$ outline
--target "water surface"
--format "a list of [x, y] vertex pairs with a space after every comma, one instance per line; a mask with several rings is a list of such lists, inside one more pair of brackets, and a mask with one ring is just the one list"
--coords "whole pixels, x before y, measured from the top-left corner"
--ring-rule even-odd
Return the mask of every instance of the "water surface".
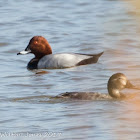
[[[30, 0], [26, 1], [22, 0], [17, 0], [11, 1], [5, 0], [0, 3], [0, 53], [0, 60], [1, 64], [0, 75], [1, 79], [0, 84], [0, 137], [7, 140], [16, 139], [64, 139], [83, 139], [116, 140], [120, 139], [125, 140], [140, 139], [140, 96], [138, 91], [130, 91], [126, 90], [125, 92], [135, 92], [139, 94], [133, 100], [119, 101], [112, 101], [108, 100], [102, 101], [77, 101], [49, 100], [46, 96], [50, 95], [54, 96], [69, 91], [91, 91], [103, 93], [107, 93], [106, 85], [109, 78], [113, 73], [120, 72], [124, 73], [135, 85], [140, 85], [140, 62], [139, 48], [140, 44], [140, 28], [135, 16], [135, 9], [129, 5], [126, 1], [117, 0], [69, 0], [71, 1], [57, 0]], [[104, 51], [104, 53], [97, 64], [93, 64], [86, 66], [82, 66], [66, 69], [62, 69], [46, 70], [49, 74], [36, 74], [36, 71], [29, 71], [26, 67], [28, 62], [33, 56], [32, 54], [24, 56], [17, 56], [16, 53], [24, 49], [27, 45], [30, 39], [36, 35], [42, 35], [48, 40], [53, 49], [53, 53], [66, 52], [89, 53], [96, 53]]]

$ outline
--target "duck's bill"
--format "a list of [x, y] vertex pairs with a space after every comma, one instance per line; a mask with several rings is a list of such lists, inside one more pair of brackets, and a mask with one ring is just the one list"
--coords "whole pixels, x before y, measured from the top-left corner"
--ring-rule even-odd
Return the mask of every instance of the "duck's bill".
[[140, 87], [135, 86], [129, 81], [127, 81], [127, 83], [126, 88], [133, 89], [140, 90]]
[[27, 51], [22, 51], [16, 54], [19, 55], [24, 55], [32, 52], [29, 50]]

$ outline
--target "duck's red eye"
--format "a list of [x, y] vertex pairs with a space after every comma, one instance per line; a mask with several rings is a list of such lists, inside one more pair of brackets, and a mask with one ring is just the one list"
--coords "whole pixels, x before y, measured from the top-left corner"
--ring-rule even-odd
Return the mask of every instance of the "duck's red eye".
[[34, 40], [34, 44], [37, 44], [39, 42], [35, 41]]

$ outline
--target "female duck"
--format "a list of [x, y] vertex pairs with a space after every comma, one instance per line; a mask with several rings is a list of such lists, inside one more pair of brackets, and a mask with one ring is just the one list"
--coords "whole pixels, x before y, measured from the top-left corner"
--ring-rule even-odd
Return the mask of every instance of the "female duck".
[[30, 41], [27, 47], [24, 51], [19, 52], [17, 55], [21, 54], [25, 54], [32, 53], [35, 55], [35, 59], [34, 57], [28, 64], [27, 68], [30, 69], [42, 69], [49, 68], [47, 69], [60, 68], [67, 68], [76, 66], [89, 64], [96, 63], [101, 55], [103, 54], [103, 52], [98, 54], [86, 54], [70, 53], [52, 54], [52, 50], [51, 47], [48, 42], [44, 37], [40, 36], [34, 36]]
[[134, 94], [128, 95], [121, 93], [120, 91], [126, 88], [132, 89], [136, 89], [140, 90], [140, 88], [136, 87], [130, 83], [130, 82], [126, 77], [124, 74], [120, 73], [115, 73], [117, 74], [112, 75], [108, 81], [108, 85], [107, 86], [109, 95], [96, 93], [94, 92], [69, 92], [63, 93], [55, 97], [60, 98], [66, 98], [77, 99], [86, 100], [107, 99], [113, 99], [111, 98], [118, 99], [122, 99], [129, 98], [133, 96], [134, 96]]

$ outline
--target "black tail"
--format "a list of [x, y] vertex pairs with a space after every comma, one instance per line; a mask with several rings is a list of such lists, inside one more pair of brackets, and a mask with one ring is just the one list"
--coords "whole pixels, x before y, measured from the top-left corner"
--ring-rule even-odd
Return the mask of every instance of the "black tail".
[[102, 52], [98, 54], [86, 54], [84, 55], [93, 56], [89, 58], [81, 61], [77, 64], [77, 66], [82, 65], [90, 64], [94, 63], [98, 63], [97, 62], [99, 58], [104, 52]]
[[98, 54], [99, 58], [104, 52], [102, 52]]

